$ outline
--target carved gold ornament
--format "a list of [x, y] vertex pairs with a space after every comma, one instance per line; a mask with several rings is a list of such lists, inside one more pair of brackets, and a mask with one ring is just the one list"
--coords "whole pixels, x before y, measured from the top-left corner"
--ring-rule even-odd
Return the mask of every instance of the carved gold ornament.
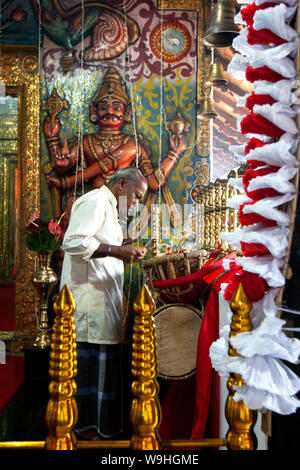
[[24, 338], [31, 337], [36, 333], [36, 319], [35, 315], [36, 305], [36, 292], [31, 282], [35, 269], [35, 254], [26, 248], [22, 235], [23, 228], [32, 214], [39, 206], [39, 184], [40, 180], [39, 157], [39, 79], [37, 63], [38, 50], [34, 47], [8, 46], [1, 46], [0, 69], [0, 80], [4, 81], [6, 86], [6, 93], [18, 97], [18, 129], [17, 170], [20, 175], [20, 196], [21, 204], [17, 234], [19, 238], [19, 244], [16, 254], [16, 304], [15, 327], [15, 336], [12, 348], [18, 349]]

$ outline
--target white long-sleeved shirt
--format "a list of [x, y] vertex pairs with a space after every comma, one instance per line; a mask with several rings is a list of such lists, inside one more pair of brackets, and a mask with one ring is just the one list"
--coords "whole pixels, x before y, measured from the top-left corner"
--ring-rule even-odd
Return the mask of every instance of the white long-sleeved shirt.
[[91, 343], [114, 344], [121, 342], [123, 317], [123, 296], [124, 266], [122, 261], [114, 257], [91, 258], [91, 256], [101, 243], [105, 243], [121, 246], [123, 239], [122, 229], [118, 221], [117, 201], [114, 195], [105, 185], [100, 188], [90, 191], [74, 202], [72, 209], [69, 225], [64, 237], [62, 247], [65, 252], [62, 271], [60, 287], [67, 286], [72, 293], [76, 306], [74, 316], [77, 340]]

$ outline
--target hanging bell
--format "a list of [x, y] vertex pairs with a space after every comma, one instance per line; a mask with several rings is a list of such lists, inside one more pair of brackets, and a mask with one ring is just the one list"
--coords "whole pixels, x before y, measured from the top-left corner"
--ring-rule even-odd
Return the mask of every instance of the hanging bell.
[[206, 46], [211, 47], [219, 48], [231, 46], [234, 38], [239, 34], [240, 30], [237, 24], [234, 23], [234, 18], [236, 11], [233, 0], [218, 0], [215, 6], [213, 7], [211, 15], [211, 21], [209, 26], [203, 37], [203, 42]]
[[205, 82], [206, 87], [207, 86], [211, 86], [218, 87], [225, 86], [228, 84], [228, 80], [226, 78], [224, 74], [223, 65], [219, 62], [213, 62], [210, 66]]
[[197, 119], [202, 120], [207, 120], [214, 119], [218, 116], [215, 110], [214, 105], [210, 97], [211, 96], [204, 96], [204, 97], [201, 101], [197, 107]]

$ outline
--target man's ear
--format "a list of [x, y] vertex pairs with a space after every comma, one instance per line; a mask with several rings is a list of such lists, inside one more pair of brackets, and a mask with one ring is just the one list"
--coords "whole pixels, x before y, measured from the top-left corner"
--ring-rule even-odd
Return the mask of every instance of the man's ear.
[[126, 185], [126, 181], [124, 177], [121, 177], [118, 182], [119, 183], [119, 187], [120, 191], [122, 191]]

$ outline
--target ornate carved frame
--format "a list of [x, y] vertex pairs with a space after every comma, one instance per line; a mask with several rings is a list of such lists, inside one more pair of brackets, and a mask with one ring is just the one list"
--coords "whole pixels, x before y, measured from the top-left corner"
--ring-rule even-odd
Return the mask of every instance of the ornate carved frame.
[[13, 93], [18, 99], [18, 167], [21, 184], [20, 211], [20, 221], [18, 233], [19, 239], [17, 257], [15, 335], [13, 343], [13, 349], [18, 349], [25, 339], [32, 337], [36, 328], [36, 296], [31, 280], [35, 267], [35, 255], [26, 248], [23, 234], [27, 221], [34, 211], [39, 208], [40, 200], [40, 163], [39, 152], [40, 146], [39, 131], [39, 102], [40, 98], [39, 87], [38, 52], [36, 47], [26, 46], [2, 46], [0, 49], [1, 53], [0, 60], [1, 71], [0, 78], [6, 85], [7, 94]]

